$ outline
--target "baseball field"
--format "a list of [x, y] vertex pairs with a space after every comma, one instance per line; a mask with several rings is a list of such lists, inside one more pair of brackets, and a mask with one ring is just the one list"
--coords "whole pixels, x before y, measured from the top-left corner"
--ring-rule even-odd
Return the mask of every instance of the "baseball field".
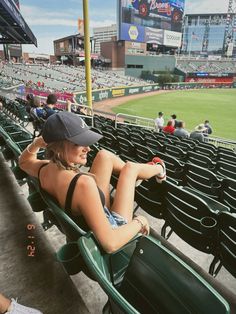
[[113, 112], [146, 117], [151, 118], [155, 118], [160, 110], [164, 112], [165, 123], [170, 119], [170, 115], [175, 113], [177, 115], [177, 119], [185, 121], [186, 127], [189, 131], [193, 130], [196, 125], [203, 123], [206, 119], [210, 121], [213, 131], [212, 135], [234, 140], [236, 140], [236, 89], [205, 89], [201, 90], [193, 90], [164, 92], [153, 96], [148, 96], [148, 94], [141, 98], [129, 101], [121, 105], [112, 108]]

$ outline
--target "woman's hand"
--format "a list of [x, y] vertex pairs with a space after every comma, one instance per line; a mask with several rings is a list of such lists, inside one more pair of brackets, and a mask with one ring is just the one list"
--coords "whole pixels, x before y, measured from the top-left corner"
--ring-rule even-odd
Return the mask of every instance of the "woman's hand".
[[140, 231], [142, 234], [147, 235], [149, 234], [150, 230], [150, 228], [148, 220], [147, 221], [146, 217], [140, 215], [140, 216], [135, 217], [134, 219], [139, 221], [141, 226], [142, 226], [141, 230]]
[[32, 143], [32, 145], [38, 148], [44, 148], [48, 145], [47, 144], [44, 140], [42, 136], [38, 136], [40, 137], [35, 137]]

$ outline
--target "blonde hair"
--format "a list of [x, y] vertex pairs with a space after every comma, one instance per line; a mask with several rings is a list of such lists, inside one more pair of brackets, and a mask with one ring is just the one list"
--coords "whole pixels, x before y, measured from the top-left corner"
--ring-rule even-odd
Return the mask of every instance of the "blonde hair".
[[96, 178], [94, 174], [81, 171], [80, 169], [80, 165], [78, 164], [70, 165], [67, 156], [67, 148], [70, 143], [70, 142], [66, 140], [62, 140], [62, 141], [53, 142], [47, 145], [45, 157], [50, 160], [57, 165], [58, 168], [62, 170], [71, 170], [77, 173], [84, 173], [89, 176], [93, 177], [93, 178], [97, 183]]
[[80, 172], [79, 167], [80, 169], [80, 165], [76, 164], [74, 165], [70, 165], [67, 156], [67, 149], [69, 142], [65, 140], [61, 141], [53, 142], [47, 145], [46, 152], [46, 158], [50, 160], [56, 164], [59, 169], [66, 170], [72, 170], [76, 172]]

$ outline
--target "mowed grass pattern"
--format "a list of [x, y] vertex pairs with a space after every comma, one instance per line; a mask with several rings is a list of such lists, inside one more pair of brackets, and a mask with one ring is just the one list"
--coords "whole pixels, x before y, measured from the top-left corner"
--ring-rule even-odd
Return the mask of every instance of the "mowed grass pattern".
[[178, 119], [185, 121], [186, 127], [189, 131], [193, 130], [195, 126], [203, 122], [208, 119], [213, 129], [213, 135], [229, 139], [236, 140], [236, 89], [204, 89], [202, 90], [198, 90], [174, 91], [158, 94], [154, 96], [148, 96], [148, 94], [139, 99], [128, 101], [127, 103], [114, 107], [113, 110], [116, 113], [122, 113], [150, 118], [155, 118], [160, 110], [164, 112], [165, 124], [170, 119], [170, 115], [174, 113], [176, 114]]

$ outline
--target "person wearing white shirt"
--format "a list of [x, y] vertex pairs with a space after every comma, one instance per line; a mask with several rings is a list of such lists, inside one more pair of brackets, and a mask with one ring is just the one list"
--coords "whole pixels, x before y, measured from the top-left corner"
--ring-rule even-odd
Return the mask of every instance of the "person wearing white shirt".
[[156, 131], [161, 132], [164, 126], [164, 121], [163, 114], [164, 116], [163, 112], [159, 112], [158, 115], [158, 116], [155, 120]]

